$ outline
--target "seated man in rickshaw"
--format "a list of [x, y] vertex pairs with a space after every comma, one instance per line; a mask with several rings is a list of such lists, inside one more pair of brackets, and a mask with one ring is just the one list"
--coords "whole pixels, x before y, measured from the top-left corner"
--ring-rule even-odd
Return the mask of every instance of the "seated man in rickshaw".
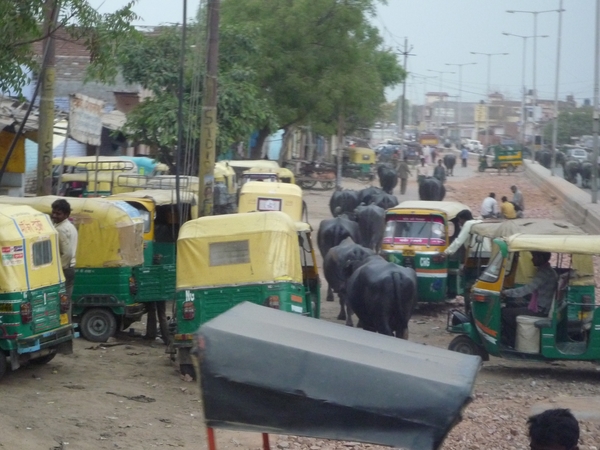
[[516, 298], [521, 298], [527, 295], [531, 295], [528, 305], [526, 307], [523, 301], [514, 302], [511, 306], [507, 306], [502, 309], [502, 334], [504, 342], [509, 346], [514, 348], [515, 344], [517, 317], [521, 315], [532, 316], [547, 317], [550, 310], [557, 286], [558, 277], [549, 262], [552, 253], [546, 252], [531, 252], [533, 265], [537, 268], [536, 273], [528, 284], [518, 288], [508, 289], [502, 290], [501, 294], [507, 297]]

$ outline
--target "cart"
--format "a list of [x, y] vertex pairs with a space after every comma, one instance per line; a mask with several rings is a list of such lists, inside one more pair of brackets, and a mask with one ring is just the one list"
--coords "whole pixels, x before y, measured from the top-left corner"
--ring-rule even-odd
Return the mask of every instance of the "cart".
[[328, 163], [300, 160], [296, 160], [289, 163], [293, 166], [293, 170], [296, 175], [296, 184], [300, 186], [303, 189], [314, 189], [318, 183], [323, 190], [329, 190], [334, 188], [336, 183], [336, 166], [332, 164]]

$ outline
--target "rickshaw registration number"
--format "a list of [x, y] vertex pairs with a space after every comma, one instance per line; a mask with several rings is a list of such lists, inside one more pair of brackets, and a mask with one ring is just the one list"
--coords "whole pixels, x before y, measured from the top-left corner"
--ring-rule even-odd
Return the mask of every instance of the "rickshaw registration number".
[[69, 319], [68, 314], [65, 313], [60, 315], [60, 325], [65, 325], [69, 323]]
[[415, 256], [415, 251], [413, 250], [405, 250], [402, 252], [403, 256]]

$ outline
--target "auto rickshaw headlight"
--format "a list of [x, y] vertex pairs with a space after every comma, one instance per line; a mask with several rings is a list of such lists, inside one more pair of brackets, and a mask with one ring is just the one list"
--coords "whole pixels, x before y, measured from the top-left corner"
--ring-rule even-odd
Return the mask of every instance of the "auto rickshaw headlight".
[[66, 294], [61, 294], [60, 297], [60, 313], [63, 314], [68, 313], [68, 312], [70, 308], [70, 302]]
[[276, 309], [280, 309], [280, 301], [279, 296], [276, 295], [272, 295], [268, 297], [266, 302], [266, 306]]
[[25, 302], [20, 305], [21, 320], [23, 324], [26, 324], [31, 322], [33, 317], [32, 316], [32, 307], [30, 302]]
[[193, 302], [191, 301], [187, 301], [183, 303], [183, 318], [187, 320], [193, 320], [195, 317], [195, 307]]

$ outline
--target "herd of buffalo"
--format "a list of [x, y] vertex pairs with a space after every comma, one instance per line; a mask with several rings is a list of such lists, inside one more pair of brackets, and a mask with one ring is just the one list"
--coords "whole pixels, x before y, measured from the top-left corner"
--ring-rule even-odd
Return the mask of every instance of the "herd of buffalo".
[[[591, 186], [592, 170], [594, 164], [590, 161], [581, 161], [577, 159], [567, 157], [563, 152], [556, 152], [556, 165], [561, 165], [563, 169], [563, 175], [566, 180], [576, 185], [578, 174], [581, 178], [582, 187], [587, 188]], [[537, 151], [534, 159], [547, 169], [550, 169], [552, 164], [552, 152], [548, 150]]]

